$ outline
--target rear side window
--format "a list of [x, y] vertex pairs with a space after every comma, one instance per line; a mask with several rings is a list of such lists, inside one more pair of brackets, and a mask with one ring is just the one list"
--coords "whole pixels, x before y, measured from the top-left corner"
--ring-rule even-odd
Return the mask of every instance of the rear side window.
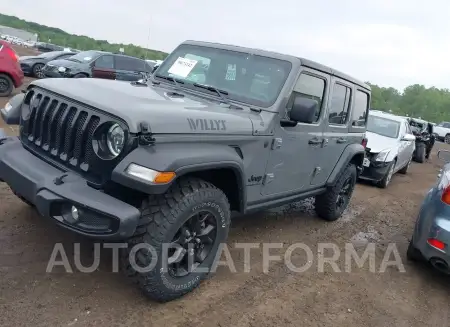
[[367, 111], [368, 113], [369, 103], [369, 95], [365, 92], [358, 90], [357, 89], [355, 96], [355, 101], [352, 116], [352, 126], [354, 126], [361, 127], [366, 125]]
[[325, 87], [326, 83], [324, 79], [314, 76], [308, 74], [302, 73], [299, 78], [294, 88], [293, 96], [292, 96], [288, 105], [290, 110], [293, 103], [295, 97], [299, 96], [315, 100], [318, 102], [318, 105], [315, 116], [315, 123], [319, 120], [320, 115], [325, 91]]
[[331, 102], [329, 114], [329, 124], [344, 125], [347, 121], [347, 117], [350, 100], [351, 93], [351, 89], [341, 84], [336, 83], [333, 88], [333, 92]]
[[133, 58], [121, 56], [117, 56], [115, 57], [116, 65], [116, 69], [120, 70], [124, 70], [136, 72], [143, 71], [149, 71], [149, 69], [146, 64], [145, 61]]

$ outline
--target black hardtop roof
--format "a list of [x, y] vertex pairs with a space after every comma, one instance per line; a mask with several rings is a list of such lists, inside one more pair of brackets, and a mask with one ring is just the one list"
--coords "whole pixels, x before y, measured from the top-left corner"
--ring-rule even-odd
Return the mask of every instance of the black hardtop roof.
[[186, 40], [181, 44], [188, 44], [202, 46], [219, 48], [227, 50], [252, 53], [252, 54], [258, 55], [277, 58], [278, 59], [292, 61], [299, 60], [302, 65], [343, 79], [348, 81], [368, 90], [372, 90], [371, 89], [370, 85], [342, 72], [311, 60], [304, 58], [286, 54], [265, 50], [253, 48], [249, 48], [245, 47], [227, 44], [218, 43], [201, 41], [190, 40]]

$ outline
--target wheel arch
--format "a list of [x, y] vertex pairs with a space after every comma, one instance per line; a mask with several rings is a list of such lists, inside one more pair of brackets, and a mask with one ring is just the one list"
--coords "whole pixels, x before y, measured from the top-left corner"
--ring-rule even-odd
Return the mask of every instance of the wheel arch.
[[[231, 210], [245, 212], [246, 200], [245, 172], [242, 158], [235, 149], [227, 145], [209, 144], [185, 144], [175, 143], [173, 144], [159, 144], [148, 147], [140, 147], [136, 149], [129, 154], [117, 165], [112, 174], [111, 179], [115, 182], [129, 188], [137, 190], [147, 194], [163, 194], [170, 188], [174, 181], [180, 178], [197, 177], [211, 183], [223, 191], [228, 198]], [[168, 183], [164, 184], [152, 184], [129, 175], [125, 172], [127, 167], [132, 163], [161, 172], [168, 171], [175, 173], [175, 179]]]
[[349, 163], [354, 164], [357, 168], [357, 175], [361, 172], [363, 166], [363, 162], [365, 155], [365, 148], [360, 144], [351, 144], [346, 147], [330, 175], [327, 181], [326, 186], [331, 186], [335, 184], [341, 174], [342, 170], [346, 168]]

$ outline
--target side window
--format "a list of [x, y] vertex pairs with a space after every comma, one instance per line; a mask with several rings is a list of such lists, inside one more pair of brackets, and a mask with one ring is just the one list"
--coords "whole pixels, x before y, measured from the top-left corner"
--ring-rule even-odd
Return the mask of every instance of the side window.
[[115, 57], [116, 63], [116, 69], [121, 70], [134, 71], [132, 72], [145, 71], [147, 68], [146, 64], [145, 62], [138, 59], [121, 56], [117, 56]]
[[318, 102], [318, 105], [315, 116], [315, 121], [316, 123], [319, 119], [322, 108], [326, 82], [324, 79], [304, 73], [302, 73], [299, 78], [294, 88], [294, 90], [290, 100], [288, 104], [288, 111], [292, 107], [295, 97], [299, 96], [315, 100]]
[[450, 128], [450, 123], [445, 123], [443, 124], [445, 128]]
[[346, 124], [347, 120], [347, 116], [350, 102], [351, 89], [341, 84], [336, 83], [333, 88], [333, 92], [331, 102], [329, 114], [329, 124], [336, 124], [341, 125]]
[[355, 98], [355, 102], [352, 115], [352, 126], [356, 126], [360, 127], [365, 126], [366, 122], [366, 119], [369, 106], [369, 95], [363, 91], [357, 90], [356, 93]]
[[114, 67], [114, 57], [110, 55], [102, 55], [104, 56], [100, 56], [95, 62], [95, 67], [100, 68], [109, 69], [113, 69]]
[[408, 134], [412, 134], [412, 132], [410, 128], [410, 125], [406, 122], [404, 122], [404, 123], [406, 127], [406, 133]]

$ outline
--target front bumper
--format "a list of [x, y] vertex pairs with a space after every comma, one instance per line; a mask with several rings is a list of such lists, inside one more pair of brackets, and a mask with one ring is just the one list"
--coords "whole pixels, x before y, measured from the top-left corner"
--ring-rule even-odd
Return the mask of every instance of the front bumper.
[[20, 65], [21, 69], [25, 75], [32, 75], [33, 71], [32, 72], [32, 67], [30, 65], [21, 63]]
[[[100, 191], [88, 186], [85, 179], [74, 173], [62, 171], [48, 164], [24, 149], [18, 137], [10, 137], [0, 143], [0, 179], [7, 183], [16, 194], [36, 206], [37, 211], [43, 216], [50, 218], [59, 225], [79, 234], [99, 239], [110, 240], [123, 240], [132, 236], [136, 228], [140, 215], [139, 209]], [[81, 214], [78, 220], [74, 220], [70, 213], [71, 206], [76, 206]], [[67, 175], [59, 183], [58, 180], [63, 174]]]
[[362, 172], [358, 177], [365, 180], [369, 180], [377, 182], [382, 180], [386, 175], [388, 173], [389, 167], [390, 162], [375, 162], [371, 161], [369, 167], [363, 167], [363, 171]]
[[43, 72], [45, 76], [45, 77], [50, 78], [59, 78], [66, 77], [64, 76], [60, 73], [57, 71], [43, 71]]

